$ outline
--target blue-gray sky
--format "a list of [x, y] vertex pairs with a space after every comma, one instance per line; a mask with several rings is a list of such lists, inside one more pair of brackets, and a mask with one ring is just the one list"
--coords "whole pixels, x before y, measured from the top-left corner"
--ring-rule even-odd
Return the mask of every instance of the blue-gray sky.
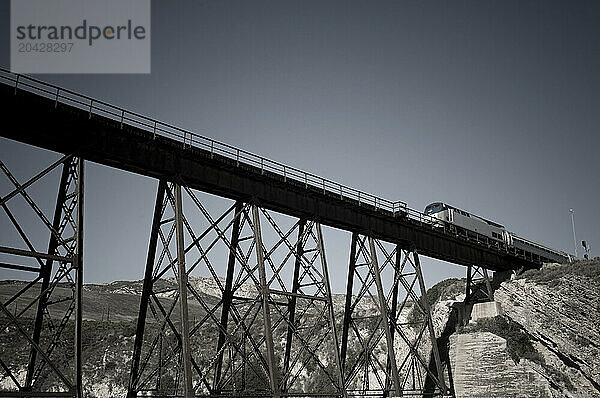
[[[600, 249], [600, 214], [598, 207], [600, 96], [600, 3], [593, 1], [335, 1], [200, 1], [152, 2], [152, 72], [148, 75], [39, 75], [42, 79], [176, 125], [372, 193], [422, 210], [430, 202], [443, 201], [499, 222], [512, 231], [558, 249], [574, 251], [569, 208], [574, 207], [578, 241], [590, 240], [594, 256]], [[87, 168], [86, 239], [86, 282], [141, 278], [156, 187], [155, 180], [92, 164]], [[23, 180], [57, 156], [0, 138], [0, 159]], [[337, 234], [326, 247], [336, 290], [343, 289], [350, 237]], [[429, 284], [444, 277], [464, 275], [462, 268], [427, 259], [423, 263]], [[2, 2], [0, 17], [5, 30], [1, 43], [0, 64], [9, 67], [9, 2]], [[9, 240], [8, 224], [2, 218], [2, 236]], [[9, 188], [4, 178], [0, 195], [5, 195]]]

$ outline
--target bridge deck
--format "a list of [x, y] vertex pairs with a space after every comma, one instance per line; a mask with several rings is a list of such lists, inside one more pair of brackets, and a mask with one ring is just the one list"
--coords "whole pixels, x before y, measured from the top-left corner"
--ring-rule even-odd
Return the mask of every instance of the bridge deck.
[[414, 245], [420, 254], [461, 265], [479, 265], [498, 271], [539, 265], [539, 259], [523, 257], [507, 249], [453, 234], [426, 222], [427, 216], [417, 211], [406, 208], [405, 203], [388, 201], [297, 170], [232, 147], [182, 130], [71, 92], [23, 78], [15, 90], [15, 75], [3, 72], [0, 87], [0, 103], [4, 117], [12, 121], [13, 126], [2, 129], [0, 136], [61, 153], [72, 153], [87, 160], [156, 178], [179, 182], [189, 187], [236, 200], [255, 201], [266, 208], [292, 216], [317, 219], [324, 225], [365, 234], [409, 248]]

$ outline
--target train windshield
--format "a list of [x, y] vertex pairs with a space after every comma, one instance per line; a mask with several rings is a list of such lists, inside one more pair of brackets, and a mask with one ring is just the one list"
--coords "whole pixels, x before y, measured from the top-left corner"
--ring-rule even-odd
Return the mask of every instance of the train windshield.
[[426, 207], [424, 213], [426, 214], [430, 214], [437, 213], [443, 210], [445, 208], [444, 207], [443, 203], [432, 203]]

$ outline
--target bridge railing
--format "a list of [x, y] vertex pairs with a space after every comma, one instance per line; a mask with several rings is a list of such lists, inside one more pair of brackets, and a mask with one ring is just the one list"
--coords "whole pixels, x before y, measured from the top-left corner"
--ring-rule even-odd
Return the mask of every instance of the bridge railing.
[[39, 80], [26, 75], [13, 73], [0, 67], [0, 80], [14, 87], [15, 91], [22, 90], [34, 93], [45, 97], [54, 100], [56, 106], [61, 103], [73, 106], [88, 112], [90, 118], [94, 115], [104, 116], [120, 123], [121, 129], [125, 125], [131, 125], [159, 135], [174, 139], [182, 143], [183, 147], [195, 147], [209, 151], [211, 155], [220, 155], [235, 161], [238, 165], [242, 163], [251, 165], [260, 169], [261, 173], [274, 173], [280, 175], [284, 181], [293, 180], [313, 190], [321, 190], [325, 193], [338, 195], [342, 199], [354, 200], [360, 205], [372, 206], [377, 210], [389, 211], [393, 214], [400, 212], [406, 212], [407, 204], [401, 201], [391, 201], [344, 185], [308, 172], [304, 171], [224, 143], [125, 109]]

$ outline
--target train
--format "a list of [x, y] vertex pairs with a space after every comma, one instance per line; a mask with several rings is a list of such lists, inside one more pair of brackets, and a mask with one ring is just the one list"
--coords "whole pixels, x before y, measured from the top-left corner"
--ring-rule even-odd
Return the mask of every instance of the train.
[[438, 227], [443, 227], [447, 226], [457, 234], [478, 240], [484, 240], [492, 245], [514, 251], [518, 255], [545, 263], [555, 262], [560, 263], [572, 262], [572, 256], [562, 251], [551, 248], [519, 236], [514, 233], [508, 231], [504, 226], [500, 224], [466, 211], [457, 208], [442, 202], [434, 202], [425, 207], [424, 214], [427, 215], [426, 221]]

